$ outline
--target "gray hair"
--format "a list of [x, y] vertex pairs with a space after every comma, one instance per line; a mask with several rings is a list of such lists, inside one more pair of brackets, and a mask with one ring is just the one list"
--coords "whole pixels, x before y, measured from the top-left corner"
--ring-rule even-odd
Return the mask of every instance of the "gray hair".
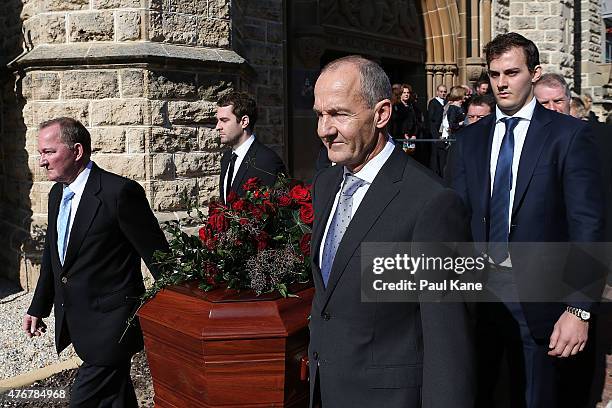
[[39, 126], [39, 131], [53, 125], [59, 125], [60, 129], [60, 140], [71, 149], [72, 149], [77, 142], [82, 145], [86, 157], [91, 156], [91, 138], [90, 134], [83, 124], [77, 120], [69, 117], [60, 117], [42, 122]]
[[571, 99], [571, 92], [569, 86], [566, 81], [564, 77], [559, 74], [555, 73], [544, 73], [540, 78], [535, 84], [535, 86], [540, 86], [538, 85], [546, 86], [550, 88], [560, 88], [564, 90], [567, 100]]
[[321, 76], [328, 71], [335, 70], [346, 64], [354, 65], [358, 70], [360, 74], [361, 95], [368, 108], [372, 109], [379, 102], [385, 99], [390, 99], [392, 94], [392, 88], [389, 78], [380, 65], [375, 62], [358, 55], [352, 55], [343, 57], [330, 62], [321, 70]]

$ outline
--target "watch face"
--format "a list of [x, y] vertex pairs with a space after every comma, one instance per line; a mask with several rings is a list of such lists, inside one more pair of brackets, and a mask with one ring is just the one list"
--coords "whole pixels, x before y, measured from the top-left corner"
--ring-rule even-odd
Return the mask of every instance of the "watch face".
[[590, 317], [590, 312], [586, 311], [581, 311], [580, 313], [580, 317], [584, 320], [588, 320]]

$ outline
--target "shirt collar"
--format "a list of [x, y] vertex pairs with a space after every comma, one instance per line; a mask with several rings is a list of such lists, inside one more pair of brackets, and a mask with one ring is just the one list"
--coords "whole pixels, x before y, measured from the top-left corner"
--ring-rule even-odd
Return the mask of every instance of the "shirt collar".
[[93, 162], [90, 160], [81, 173], [77, 177], [73, 182], [68, 185], [70, 189], [75, 195], [80, 196], [84, 190], [90, 172], [93, 165]]
[[[390, 136], [388, 136], [386, 144], [382, 151], [372, 158], [369, 162], [365, 164], [363, 168], [356, 173], [354, 175], [370, 184], [372, 183], [382, 167], [386, 162], [393, 152], [395, 145]], [[348, 174], [352, 174], [345, 165], [344, 170], [344, 175]]]
[[[531, 121], [535, 109], [536, 103], [536, 99], [534, 96], [531, 101], [520, 109], [516, 114], [512, 115], [512, 117], [517, 117], [523, 120]], [[496, 123], [498, 123], [504, 118], [510, 117], [501, 111], [497, 105], [496, 108]]]
[[436, 96], [435, 98], [441, 103], [439, 104], [445, 105], [445, 100], [442, 98]]
[[255, 140], [255, 137], [253, 133], [249, 138], [238, 147], [232, 151], [238, 156], [238, 157], [242, 159], [247, 153], [249, 149]]

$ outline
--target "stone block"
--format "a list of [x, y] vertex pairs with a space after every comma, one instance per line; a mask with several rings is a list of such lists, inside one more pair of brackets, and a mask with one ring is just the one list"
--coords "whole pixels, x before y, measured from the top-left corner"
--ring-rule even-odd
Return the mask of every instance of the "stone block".
[[118, 79], [118, 75], [116, 71], [97, 71], [89, 70], [87, 71], [69, 71], [63, 74], [62, 83], [62, 98], [67, 99], [99, 99], [119, 97]]
[[172, 211], [186, 209], [188, 200], [193, 202], [197, 201], [198, 195], [198, 187], [196, 179], [180, 179], [182, 180], [164, 181], [152, 181], [152, 207], [154, 211]]
[[69, 38], [71, 42], [108, 41], [113, 40], [114, 30], [113, 12], [91, 12], [89, 13], [72, 13], [70, 16]]
[[173, 124], [187, 124], [210, 123], [215, 121], [216, 108], [216, 104], [211, 102], [197, 101], [198, 102], [171, 101], [168, 104], [168, 119]]
[[[550, 13], [550, 9], [549, 4], [543, 3], [527, 2], [529, 3], [525, 3], [525, 14], [528, 15], [535, 15], [539, 16], [546, 15]], [[511, 11], [512, 9], [512, 4], [511, 6]]]
[[208, 17], [215, 18], [230, 20], [230, 0], [208, 0]]
[[283, 145], [283, 128], [280, 126], [257, 126], [257, 134], [258, 140], [267, 145]]
[[513, 30], [531, 30], [536, 28], [536, 17], [520, 17], [510, 16], [510, 25]]
[[275, 45], [253, 43], [249, 44], [250, 54], [250, 60], [251, 64], [255, 65], [278, 66], [282, 66], [282, 49], [279, 45]]
[[265, 20], [278, 21], [279, 23], [282, 19], [282, 0], [258, 0], [257, 2], [249, 1], [242, 2], [244, 9], [244, 15]]
[[207, 152], [205, 153], [175, 153], [174, 158], [176, 169], [176, 173], [178, 177], [196, 177], [208, 174], [220, 172], [220, 161], [221, 155], [218, 153]]
[[29, 126], [38, 126], [41, 122], [55, 118], [65, 116], [74, 118], [80, 121], [87, 127], [89, 120], [89, 101], [65, 101], [63, 102], [30, 102], [24, 107], [23, 114], [24, 123]]
[[100, 167], [104, 169], [134, 180], [145, 180], [146, 168], [145, 154], [96, 154], [91, 157]]
[[562, 31], [558, 30], [554, 30], [552, 31], [546, 31], [545, 35], [545, 39], [546, 41], [555, 42], [561, 43], [564, 39], [564, 34]]
[[280, 44], [283, 40], [284, 31], [283, 30], [283, 25], [279, 23], [269, 22], [267, 24], [267, 34], [266, 39], [269, 43], [273, 43]]
[[92, 101], [91, 122], [92, 126], [129, 125], [138, 125], [143, 124], [146, 102], [139, 100], [106, 100], [102, 101]]
[[46, 170], [40, 166], [40, 154], [30, 155], [28, 158], [28, 162], [29, 174], [27, 178], [34, 182], [34, 186], [38, 182], [47, 181]]
[[151, 178], [158, 180], [174, 180], [176, 176], [176, 168], [172, 154], [157, 153], [157, 154], [152, 155], [152, 163]]
[[120, 11], [115, 14], [116, 22], [116, 37], [117, 41], [139, 40], [141, 36], [141, 19], [140, 12], [136, 11]]
[[564, 25], [563, 24], [563, 18], [555, 16], [549, 17], [537, 17], [537, 30], [557, 30], [561, 29]]
[[168, 117], [168, 111], [167, 102], [163, 101], [151, 100], [149, 102], [151, 119], [150, 122], [152, 125], [163, 126], [169, 126], [170, 124]]
[[218, 131], [211, 127], [204, 126], [198, 128], [198, 150], [216, 150], [221, 148], [220, 137]]
[[244, 24], [241, 28], [243, 38], [247, 38], [250, 40], [266, 42], [266, 30], [265, 25], [261, 24], [261, 22], [255, 22], [252, 24]]
[[34, 22], [38, 26], [34, 28], [36, 37], [34, 42], [38, 44], [44, 43], [51, 44], [66, 43], [66, 25], [65, 16], [62, 14], [40, 14], [34, 18]]
[[169, 11], [174, 12], [188, 14], [205, 14], [207, 11], [207, 0], [170, 0]]
[[[190, 45], [194, 45], [197, 43], [198, 33], [197, 17], [190, 15], [167, 13], [163, 13], [162, 16], [161, 39], [157, 41]], [[151, 31], [158, 32], [157, 28]], [[157, 33], [156, 38], [159, 36]]]
[[143, 7], [142, 0], [93, 0], [93, 9], [117, 9], [134, 8], [138, 8]]
[[164, 41], [163, 22], [163, 14], [159, 12], [150, 12], [148, 22], [149, 20], [149, 31], [148, 35], [150, 40], [160, 42]]
[[278, 106], [282, 106], [283, 102], [282, 88], [258, 87], [257, 92], [257, 100], [259, 106], [271, 106], [275, 107]]
[[197, 178], [198, 194], [198, 203], [202, 204], [208, 202], [214, 197], [219, 197], [219, 175], [211, 175]]
[[32, 100], [58, 99], [60, 90], [60, 77], [58, 73], [54, 72], [41, 72], [31, 71], [25, 77], [22, 84], [22, 90], [24, 98]]
[[151, 132], [151, 136], [149, 146], [150, 152], [172, 152], [183, 151], [188, 152], [193, 149], [197, 149], [198, 137], [196, 129], [187, 127], [180, 127], [164, 128], [154, 127]]
[[147, 75], [148, 89], [149, 93], [148, 96], [155, 99], [194, 99], [196, 96], [196, 74], [181, 72], [159, 72], [149, 71]]
[[538, 46], [539, 51], [563, 51], [562, 43], [544, 42], [540, 42], [539, 41]]
[[209, 101], [217, 101], [221, 95], [234, 89], [234, 84], [235, 80], [233, 77], [216, 75], [205, 73], [207, 74], [199, 74], [197, 80], [197, 94], [199, 99]]
[[[541, 63], [544, 64], [549, 64], [550, 62], [550, 53], [548, 52], [540, 52], [539, 54]], [[544, 72], [549, 72], [545, 70], [544, 70]]]
[[145, 132], [148, 130], [144, 128], [128, 128], [125, 130], [126, 146], [126, 151], [129, 153], [143, 153], [145, 146]]
[[215, 47], [228, 47], [230, 44], [230, 38], [231, 34], [230, 29], [230, 23], [231, 22], [217, 19], [205, 18], [201, 18], [198, 23], [197, 34], [197, 45]]
[[125, 98], [126, 97], [140, 97], [144, 96], [144, 76], [145, 70], [140, 70], [126, 69], [120, 71], [121, 85], [121, 96]]
[[279, 108], [275, 108], [269, 107], [271, 108], [266, 108], [267, 114], [267, 121], [266, 123], [270, 125], [282, 125], [284, 121], [284, 108], [280, 107]]
[[41, 11], [56, 11], [79, 10], [83, 10], [88, 9], [89, 5], [89, 0], [42, 0], [42, 4], [40, 7]]
[[106, 153], [121, 153], [125, 151], [126, 141], [126, 131], [121, 127], [94, 127], [89, 130], [91, 135], [92, 149], [93, 152]]
[[523, 16], [525, 13], [524, 3], [520, 3], [514, 2], [510, 5], [510, 11], [511, 15], [516, 16]]

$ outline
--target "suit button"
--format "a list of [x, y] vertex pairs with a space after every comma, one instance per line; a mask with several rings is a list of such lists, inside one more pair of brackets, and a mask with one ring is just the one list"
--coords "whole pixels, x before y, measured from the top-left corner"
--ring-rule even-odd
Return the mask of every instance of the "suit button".
[[318, 352], [313, 352], [313, 358], [315, 361], [318, 360]]
[[323, 320], [327, 321], [331, 319], [330, 318], [331, 316], [327, 313], [322, 313], [322, 316]]
[[66, 284], [68, 280], [67, 277], [63, 276], [65, 277], [62, 277], [61, 281], [62, 283]]
[[61, 303], [61, 307], [63, 308], [64, 307], [64, 303]]

